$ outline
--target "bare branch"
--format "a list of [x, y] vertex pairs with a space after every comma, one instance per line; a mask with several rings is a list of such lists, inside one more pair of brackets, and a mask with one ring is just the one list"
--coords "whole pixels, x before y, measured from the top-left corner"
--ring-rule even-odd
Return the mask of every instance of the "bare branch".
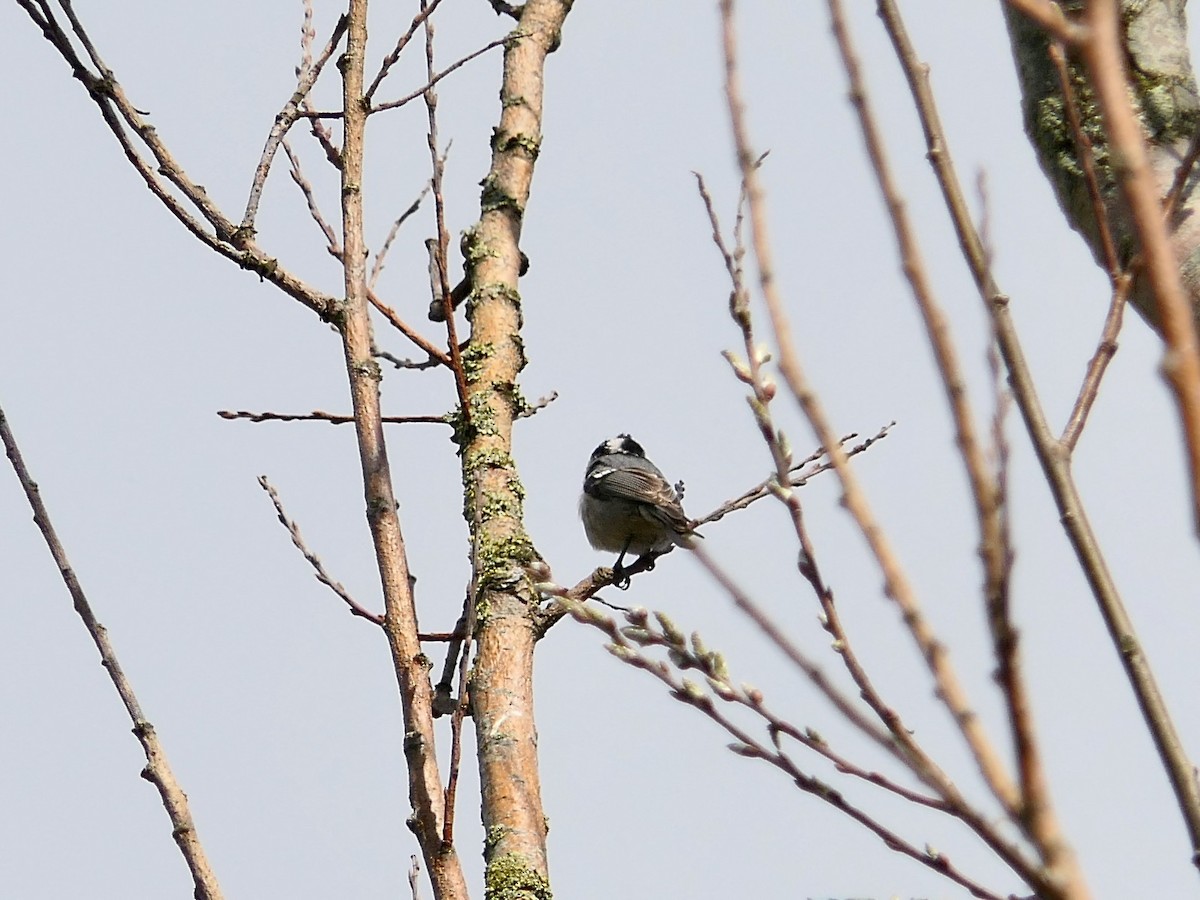
[[[120, 145], [126, 157], [150, 190], [176, 219], [204, 244], [241, 267], [272, 283], [327, 321], [337, 317], [339, 302], [301, 280], [256, 246], [248, 235], [235, 235], [235, 227], [207, 196], [203, 188], [191, 181], [158, 136], [157, 131], [131, 103], [111, 70], [104, 66], [82, 27], [67, 4], [66, 8], [76, 34], [87, 48], [100, 73], [94, 74], [75, 52], [70, 39], [51, 14], [48, 3], [41, 4], [41, 12], [36, 11], [31, 0], [18, 1], [43, 31], [43, 35], [61, 55], [97, 106], [105, 123]], [[207, 227], [189, 211], [186, 204], [172, 191], [171, 186], [178, 190], [212, 228]], [[137, 146], [137, 140], [147, 148], [154, 161], [147, 160]]]
[[[271, 421], [289, 422], [296, 421], [321, 421], [333, 424], [352, 424], [355, 420], [353, 416], [335, 414], [317, 410], [304, 414], [288, 414], [269, 411], [258, 412], [219, 410], [216, 415], [227, 420], [246, 420], [257, 423]], [[381, 421], [388, 424], [410, 424], [423, 423], [449, 425], [445, 416], [429, 415], [427, 416], [382, 416]]]
[[516, 417], [517, 419], [530, 417], [549, 406], [553, 402], [558, 399], [558, 391], [554, 389], [551, 393], [540, 398], [532, 404], [526, 404], [517, 412]]
[[400, 358], [390, 352], [381, 350], [375, 345], [373, 352], [375, 358], [385, 360], [397, 369], [426, 370], [442, 365], [437, 359], [429, 358], [420, 361], [407, 358]]
[[[611, 639], [607, 649], [619, 660], [653, 675], [670, 689], [672, 697], [701, 711], [736, 740], [729, 748], [743, 757], [762, 759], [784, 772], [800, 790], [823, 800], [868, 829], [890, 848], [931, 868], [985, 900], [1003, 900], [1004, 895], [988, 889], [959, 871], [945, 855], [927, 848], [922, 851], [852, 803], [830, 785], [802, 771], [781, 747], [777, 736], [783, 732], [824, 757], [844, 763], [815, 732], [777, 725], [778, 720], [767, 711], [760, 693], [753, 688], [732, 686], [718, 653], [690, 653], [681, 632], [669, 633], [672, 623], [661, 614], [656, 614], [662, 628], [656, 631], [643, 610], [634, 610], [629, 617], [634, 626], [619, 630], [612, 618], [572, 601], [571, 614], [578, 621], [601, 630]], [[713, 697], [751, 709], [768, 720], [774, 746], [769, 748], [738, 725], [714, 702]], [[639, 650], [639, 643], [669, 647], [669, 657], [682, 668], [696, 667], [704, 673], [711, 695], [690, 679], [678, 677], [667, 663], [654, 660]], [[912, 793], [876, 774], [873, 778], [853, 765], [846, 765], [847, 774], [858, 775], [878, 786], [920, 804], [942, 809], [938, 802]]]
[[328, 252], [336, 258], [341, 258], [341, 248], [334, 230], [321, 213], [316, 201], [312, 185], [303, 174], [298, 157], [294, 154], [288, 142], [283, 139], [282, 144], [290, 163], [290, 175], [293, 181], [300, 189], [304, 196], [311, 216], [326, 238]]
[[239, 228], [241, 234], [253, 234], [255, 221], [262, 193], [272, 162], [280, 144], [301, 113], [303, 102], [345, 33], [348, 22], [346, 15], [341, 15], [336, 22], [331, 35], [320, 55], [311, 66], [302, 66], [298, 76], [298, 83], [294, 92], [277, 115], [270, 131], [260, 160], [256, 168], [245, 212]]
[[1133, 283], [1133, 275], [1127, 272], [1120, 275], [1114, 288], [1097, 347], [1088, 364], [1079, 393], [1060, 439], [1060, 443], [1068, 454], [1074, 450], [1096, 399], [1102, 379], [1109, 363], [1117, 352], [1117, 338], [1122, 326], [1124, 309]]
[[0, 407], [0, 439], [33, 513], [33, 517], [53, 558], [78, 614], [100, 654], [102, 665], [117, 691], [133, 725], [133, 732], [142, 747], [147, 764], [140, 774], [157, 789], [172, 826], [172, 836], [180, 850], [192, 875], [195, 897], [199, 900], [222, 900], [222, 892], [198, 836], [186, 795], [176, 780], [154, 726], [145, 716], [136, 695], [117, 658], [106, 629], [97, 619], [53, 526], [37, 485], [29, 473], [4, 412]]
[[432, 182], [426, 182], [423, 188], [407, 209], [394, 221], [379, 250], [375, 255], [375, 260], [368, 281], [368, 286], [374, 290], [384, 266], [384, 261], [402, 225], [419, 210], [420, 205], [432, 188]]
[[[448, 254], [449, 235], [445, 220], [445, 206], [443, 188], [445, 156], [438, 150], [437, 95], [430, 86], [423, 94], [427, 111], [428, 129], [427, 139], [432, 169], [431, 185], [434, 199], [437, 236], [432, 246], [426, 241], [431, 257], [432, 292], [435, 302], [438, 297], [442, 298], [448, 349], [459, 402], [460, 428], [464, 433], [472, 429], [472, 414], [451, 297]], [[434, 50], [435, 25], [428, 17], [424, 20], [426, 66], [431, 85], [436, 80], [433, 76], [435, 63]], [[424, 9], [428, 0], [421, 0], [421, 4]]]
[[398, 39], [394, 48], [384, 59], [379, 70], [364, 95], [364, 100], [369, 108], [376, 90], [387, 76], [391, 68], [399, 59], [403, 51], [416, 33], [418, 29], [438, 7], [443, 0], [431, 0], [427, 4], [423, 4], [417, 15], [413, 17], [408, 28]]
[[[443, 843], [448, 846], [453, 845], [457, 790], [461, 764], [463, 719], [470, 709], [468, 674], [471, 655], [471, 644], [476, 625], [476, 602], [479, 591], [478, 577], [480, 558], [481, 497], [477, 491], [474, 495], [471, 565], [472, 576], [464, 601], [464, 606], [459, 629], [462, 635], [461, 642], [451, 648], [458, 659], [457, 686], [451, 718], [451, 731], [452, 739], [450, 765], [447, 777], [445, 800], [446, 815], [443, 830]], [[447, 656], [447, 671], [443, 678], [444, 683], [449, 675], [451, 658]]]
[[366, 115], [363, 74], [367, 35], [367, 0], [349, 0], [346, 50], [341, 60], [344, 137], [341, 172], [342, 223], [345, 312], [341, 325], [346, 370], [351, 392], [368, 522], [372, 537], [385, 606], [383, 629], [387, 636], [400, 695], [405, 734], [404, 753], [412, 811], [407, 823], [418, 839], [438, 900], [466, 900], [468, 891], [457, 853], [442, 845], [442, 824], [445, 816], [443, 785], [437, 762], [431, 688], [418, 635], [416, 606], [404, 537], [402, 533], [381, 418], [378, 363], [374, 359], [369, 305], [371, 294], [367, 281], [362, 188]]
[[381, 301], [368, 286], [367, 291], [367, 297], [372, 306], [384, 315], [391, 325], [398, 330], [427, 354], [430, 359], [435, 360], [441, 365], [452, 366], [451, 360], [445, 352], [423, 337], [399, 317], [397, 313]]
[[1096, 168], [1095, 148], [1081, 121], [1077, 96], [1072, 85], [1061, 43], [1053, 43], [1049, 46], [1048, 53], [1056, 71], [1067, 117], [1092, 208], [1100, 245], [1110, 279], [1115, 284], [1121, 269]]
[[[774, 477], [769, 477], [738, 496], [727, 500], [711, 512], [694, 520], [698, 526], [720, 520], [730, 513], [747, 507], [759, 500], [772, 494], [771, 486], [776, 483]], [[830, 462], [817, 463], [825, 454], [824, 448], [820, 448], [808, 457], [790, 467], [788, 485], [792, 487], [802, 487], [812, 478], [821, 473], [832, 470], [833, 466]], [[882, 427], [876, 434], [845, 450], [848, 460], [865, 451], [888, 435], [895, 422]], [[843, 446], [858, 436], [852, 434], [842, 438], [840, 442]]]
[[355, 600], [341, 583], [334, 580], [327, 572], [318, 556], [307, 547], [300, 533], [298, 525], [286, 515], [277, 491], [264, 474], [257, 479], [260, 486], [267, 492], [276, 511], [278, 519], [288, 532], [293, 544], [310, 564], [314, 570], [316, 579], [326, 585], [345, 602], [351, 613], [379, 625], [383, 625], [383, 617], [365, 608]]
[[[1009, 299], [994, 281], [982, 243], [971, 219], [949, 154], [931, 152], [929, 157], [968, 264], [992, 321], [998, 346], [1008, 371], [1013, 395], [1058, 508], [1060, 518], [1105, 621], [1112, 643], [1130, 682], [1184, 816], [1195, 853], [1194, 859], [1200, 860], [1200, 786], [1145, 655], [1141, 651], [1141, 643], [1108, 567], [1074, 481], [1068, 448], [1055, 438], [1046, 417], [1009, 310]], [[936, 147], [947, 146], [935, 103], [916, 72], [909, 75], [917, 110], [927, 134], [936, 136]], [[1042, 845], [1062, 849], [1051, 820], [1041, 815], [1033, 824], [1047, 827]], [[899, 36], [904, 34], [898, 14], [890, 17]], [[909, 56], [901, 54], [902, 65]], [[1068, 867], [1075, 865], [1063, 858]]]
[[434, 72], [430, 69], [427, 83], [420, 88], [396, 100], [385, 102], [371, 108], [371, 114], [401, 107], [427, 93], [439, 82], [458, 69], [492, 49], [504, 45], [515, 38], [522, 36], [519, 32], [515, 32], [492, 41], [482, 47], [463, 57], [440, 72]]

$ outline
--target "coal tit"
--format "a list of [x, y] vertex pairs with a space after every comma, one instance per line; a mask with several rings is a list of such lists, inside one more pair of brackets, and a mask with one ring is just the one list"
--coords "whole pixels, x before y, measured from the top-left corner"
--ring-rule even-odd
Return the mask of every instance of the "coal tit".
[[636, 553], [639, 558], [660, 555], [677, 545], [690, 546], [695, 537], [694, 522], [686, 516], [680, 503], [680, 494], [669, 483], [658, 468], [646, 458], [643, 448], [629, 434], [621, 434], [600, 444], [591, 455], [586, 471], [579, 508], [586, 535], [593, 548], [620, 553], [613, 567], [615, 585], [623, 589], [629, 586], [629, 577], [622, 566], [626, 553]]

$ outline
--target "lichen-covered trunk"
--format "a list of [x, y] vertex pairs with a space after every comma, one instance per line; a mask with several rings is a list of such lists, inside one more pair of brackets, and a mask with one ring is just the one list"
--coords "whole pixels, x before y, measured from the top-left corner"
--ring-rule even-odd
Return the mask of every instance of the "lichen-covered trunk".
[[463, 353], [469, 407], [459, 421], [467, 515], [475, 539], [475, 656], [469, 687], [480, 771], [487, 868], [485, 897], [524, 897], [549, 900], [546, 825], [541, 799], [532, 690], [534, 636], [533, 619], [539, 600], [527, 568], [538, 558], [523, 524], [523, 491], [512, 454], [512, 425], [523, 407], [516, 381], [526, 362], [520, 334], [522, 314], [518, 282], [521, 265], [519, 237], [542, 133], [543, 76], [546, 58], [559, 44], [562, 23], [571, 7], [571, 0], [527, 0], [505, 50], [500, 121], [493, 134], [491, 167], [483, 182], [480, 220], [464, 235], [463, 248], [472, 289], [466, 309], [472, 332]]
[[[1200, 101], [1188, 50], [1183, 0], [1121, 0], [1121, 21], [1130, 75], [1130, 95], [1142, 126], [1160, 196], [1167, 197], [1200, 122]], [[1006, 4], [1005, 11], [1023, 97], [1027, 132], [1070, 224], [1083, 235], [1099, 264], [1107, 269], [1094, 207], [1087, 189], [1058, 74], [1049, 54], [1050, 37], [1038, 26]], [[1078, 103], [1083, 131], [1093, 144], [1101, 193], [1120, 265], [1128, 263], [1137, 251], [1134, 229], [1119, 189], [1117, 167], [1120, 162], [1110, 152], [1095, 95], [1080, 61], [1066, 48], [1066, 69]], [[1200, 192], [1196, 190], [1200, 176], [1194, 166], [1183, 187], [1170, 222], [1170, 237], [1194, 314], [1200, 316]], [[1147, 279], [1137, 276], [1130, 299], [1153, 328], [1160, 329], [1160, 320]], [[1060, 4], [1068, 15], [1082, 9], [1082, 0], [1069, 0]]]

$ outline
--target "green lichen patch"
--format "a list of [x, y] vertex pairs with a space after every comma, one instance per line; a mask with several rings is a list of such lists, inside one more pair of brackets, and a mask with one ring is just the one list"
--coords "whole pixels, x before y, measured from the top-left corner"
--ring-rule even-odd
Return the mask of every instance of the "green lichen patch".
[[534, 869], [521, 857], [515, 854], [506, 854], [493, 860], [488, 864], [485, 874], [485, 900], [552, 900], [553, 894], [548, 880]]

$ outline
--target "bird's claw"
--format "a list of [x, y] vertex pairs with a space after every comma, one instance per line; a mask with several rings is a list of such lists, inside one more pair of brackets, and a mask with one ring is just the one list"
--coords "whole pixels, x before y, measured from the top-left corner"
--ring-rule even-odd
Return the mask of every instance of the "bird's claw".
[[631, 584], [631, 576], [619, 563], [612, 568], [613, 576], [612, 585], [623, 591], [627, 590]]

